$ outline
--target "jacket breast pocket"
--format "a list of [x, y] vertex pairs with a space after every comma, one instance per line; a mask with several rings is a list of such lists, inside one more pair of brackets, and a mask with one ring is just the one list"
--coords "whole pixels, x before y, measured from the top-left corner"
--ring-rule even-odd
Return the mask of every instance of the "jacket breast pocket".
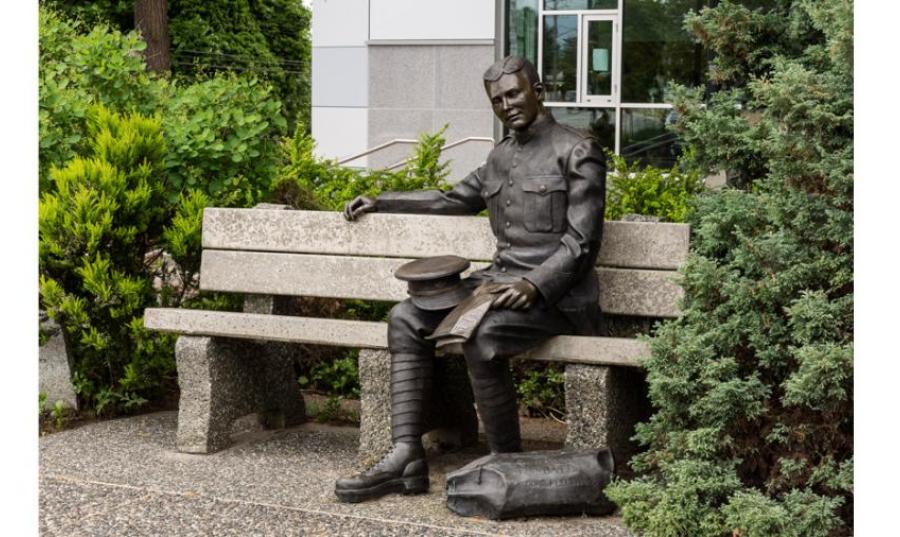
[[499, 198], [499, 193], [502, 185], [502, 181], [494, 181], [484, 185], [482, 195], [488, 212], [492, 230], [496, 236], [500, 233], [500, 223], [501, 218], [500, 213], [501, 210]]
[[560, 232], [565, 230], [566, 224], [567, 196], [567, 184], [565, 178], [561, 175], [540, 175], [527, 177], [522, 185], [525, 211], [524, 224], [526, 230], [538, 232]]

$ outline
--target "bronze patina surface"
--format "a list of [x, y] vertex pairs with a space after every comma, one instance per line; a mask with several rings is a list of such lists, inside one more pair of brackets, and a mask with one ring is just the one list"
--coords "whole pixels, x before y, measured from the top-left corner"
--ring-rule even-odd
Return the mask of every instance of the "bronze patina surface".
[[[485, 163], [448, 191], [386, 192], [374, 198], [358, 197], [346, 205], [343, 213], [350, 222], [369, 212], [383, 212], [473, 215], [487, 209], [497, 247], [491, 265], [462, 280], [467, 293], [487, 283], [493, 292], [490, 307], [462, 345], [475, 399], [491, 451], [496, 454], [521, 451], [516, 395], [507, 358], [531, 349], [551, 337], [562, 334], [593, 335], [598, 317], [598, 283], [594, 266], [601, 240], [605, 192], [605, 156], [596, 141], [580, 131], [558, 124], [543, 104], [544, 88], [533, 65], [523, 57], [512, 56], [496, 62], [484, 73], [484, 86], [494, 112], [510, 131], [492, 150]], [[414, 294], [391, 310], [388, 335], [391, 361], [393, 449], [378, 464], [358, 475], [337, 481], [336, 492], [342, 501], [361, 501], [392, 492], [415, 493], [428, 491], [427, 466], [420, 438], [425, 431], [424, 405], [432, 386], [435, 341], [429, 338], [450, 310], [421, 308]]]

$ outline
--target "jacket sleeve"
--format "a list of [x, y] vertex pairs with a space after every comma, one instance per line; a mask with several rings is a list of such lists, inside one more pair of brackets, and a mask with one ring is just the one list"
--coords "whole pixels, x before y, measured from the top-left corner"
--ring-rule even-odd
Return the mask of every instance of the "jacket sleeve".
[[484, 165], [472, 172], [449, 191], [429, 190], [406, 192], [386, 192], [379, 195], [375, 201], [376, 212], [388, 213], [426, 213], [456, 215], [475, 214], [486, 208], [485, 202], [481, 195], [482, 189], [482, 179], [486, 166]]
[[598, 251], [591, 245], [598, 245], [602, 238], [605, 195], [606, 166], [603, 151], [593, 139], [585, 139], [575, 145], [568, 157], [566, 168], [566, 176], [568, 187], [567, 227], [556, 250], [546, 261], [523, 276], [536, 286], [547, 302], [554, 304], [590, 269], [594, 261], [591, 251]]

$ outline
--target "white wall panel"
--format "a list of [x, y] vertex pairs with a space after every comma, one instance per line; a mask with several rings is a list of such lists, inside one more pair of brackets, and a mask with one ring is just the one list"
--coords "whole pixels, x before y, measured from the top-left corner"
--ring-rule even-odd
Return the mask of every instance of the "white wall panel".
[[[316, 144], [315, 154], [321, 157], [332, 158], [341, 158], [367, 150], [367, 142], [368, 108], [312, 107], [312, 134]], [[347, 164], [353, 166], [363, 166], [367, 164], [365, 157]]]
[[359, 46], [365, 46], [365, 42], [369, 39], [369, 15], [368, 10], [369, 0], [313, 0], [312, 35], [312, 47]]
[[366, 107], [368, 102], [368, 47], [313, 47], [312, 52], [312, 106]]
[[495, 0], [371, 0], [370, 23], [370, 40], [472, 39], [494, 39]]

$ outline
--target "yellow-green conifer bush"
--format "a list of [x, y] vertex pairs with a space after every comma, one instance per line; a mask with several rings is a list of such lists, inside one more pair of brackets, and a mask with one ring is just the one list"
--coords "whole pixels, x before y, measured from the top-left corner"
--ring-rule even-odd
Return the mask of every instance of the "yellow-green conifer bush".
[[685, 293], [683, 318], [662, 325], [651, 342], [653, 355], [646, 364], [654, 415], [638, 427], [637, 438], [648, 450], [631, 461], [639, 477], [614, 483], [606, 492], [620, 506], [627, 526], [647, 537], [706, 536], [831, 536], [852, 534], [853, 404], [853, 156], [852, 1], [836, 0], [756, 2], [770, 7], [755, 11], [737, 3], [725, 0], [686, 19], [686, 25], [716, 56], [715, 80], [722, 90], [704, 104], [700, 92], [679, 88], [677, 106], [682, 118], [677, 128], [704, 167], [726, 169], [742, 188], [702, 195], [692, 219], [692, 254], [682, 274]]
[[42, 193], [39, 204], [40, 295], [43, 308], [61, 325], [73, 360], [74, 385], [80, 398], [98, 412], [136, 408], [156, 396], [175, 372], [171, 337], [145, 332], [142, 318], [144, 308], [170, 299], [153, 289], [154, 257], [146, 254], [166, 248], [181, 255], [194, 249], [189, 243], [196, 234], [191, 218], [206, 201], [200, 192], [188, 192], [176, 203], [168, 203], [161, 175], [166, 147], [159, 120], [138, 115], [120, 115], [99, 106], [87, 111], [87, 154], [73, 158], [66, 166], [50, 170], [52, 188]]

